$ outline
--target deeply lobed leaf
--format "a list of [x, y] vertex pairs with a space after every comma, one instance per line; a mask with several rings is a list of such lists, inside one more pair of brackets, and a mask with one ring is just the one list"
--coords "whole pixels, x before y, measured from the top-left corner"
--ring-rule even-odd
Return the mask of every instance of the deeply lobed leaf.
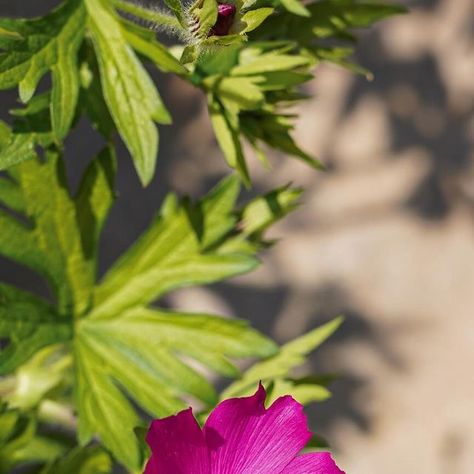
[[223, 399], [231, 397], [248, 395], [260, 381], [272, 383], [277, 387], [271, 397], [276, 397], [285, 393], [294, 393], [296, 398], [300, 394], [303, 403], [316, 399], [327, 398], [328, 392], [322, 387], [309, 383], [299, 383], [291, 380], [290, 375], [291, 370], [303, 364], [307, 355], [321, 344], [336, 331], [344, 319], [339, 317], [282, 346], [277, 354], [250, 367], [239, 380], [232, 383], [221, 395]]
[[[2, 228], [0, 235], [0, 254], [12, 259], [37, 271], [48, 279], [57, 298], [60, 314], [82, 314], [91, 303], [92, 288], [94, 283], [96, 266], [95, 253], [100, 230], [113, 199], [113, 177], [114, 157], [107, 150], [89, 167], [76, 200], [71, 196], [66, 181], [62, 160], [57, 152], [49, 150], [45, 164], [35, 158], [20, 164], [10, 172], [11, 179], [4, 181], [10, 188], [9, 194], [2, 193], [8, 198], [15, 194], [14, 207], [20, 207], [25, 216], [23, 222], [0, 210], [0, 224]], [[3, 195], [0, 191], [0, 202]]]
[[[154, 417], [168, 416], [184, 408], [183, 396], [192, 395], [211, 407], [217, 400], [217, 395], [208, 381], [184, 362], [181, 356], [187, 356], [224, 375], [235, 376], [238, 372], [226, 357], [253, 357], [269, 355], [277, 349], [272, 343], [242, 323], [206, 315], [173, 313], [137, 307], [113, 318], [105, 320], [90, 318], [81, 321], [75, 341], [75, 351], [77, 382], [76, 386], [80, 425], [80, 435], [83, 442], [87, 442], [94, 433], [99, 434], [101, 440], [123, 464], [138, 467], [141, 461], [140, 451], [134, 442], [133, 427], [138, 424], [138, 419], [132, 407], [118, 387]], [[121, 420], [123, 429], [115, 430], [117, 419]]]
[[104, 96], [116, 126], [131, 154], [135, 164], [137, 172], [143, 184], [148, 184], [153, 176], [158, 148], [158, 133], [154, 122], [163, 123], [170, 123], [170, 118], [154, 85], [144, 68], [125, 39], [119, 22], [111, 9], [104, 0], [85, 0], [85, 5], [89, 15], [89, 25], [92, 35], [99, 65]]
[[43, 347], [68, 340], [72, 337], [72, 328], [70, 322], [65, 318], [61, 318], [50, 305], [29, 293], [4, 284], [0, 284], [0, 338], [8, 339], [7, 346], [0, 350], [0, 375], [10, 373]]
[[51, 120], [53, 133], [58, 140], [64, 138], [68, 131], [74, 115], [79, 91], [79, 84], [77, 66], [77, 54], [84, 35], [85, 19], [85, 11], [81, 0], [70, 0], [60, 6], [44, 18], [30, 20], [0, 18], [0, 28], [12, 35], [0, 35], [0, 48], [4, 50], [0, 54], [0, 89], [6, 89], [18, 85], [21, 100], [26, 103], [31, 99], [41, 78], [51, 69], [52, 77]]

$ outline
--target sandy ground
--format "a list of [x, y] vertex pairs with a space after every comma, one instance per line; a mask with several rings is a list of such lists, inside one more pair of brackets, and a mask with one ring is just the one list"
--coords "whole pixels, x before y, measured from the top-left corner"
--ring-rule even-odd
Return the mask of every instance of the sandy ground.
[[[474, 182], [474, 3], [470, 0], [445, 0], [437, 2], [412, 2], [412, 14], [385, 22], [361, 39], [358, 59], [376, 75], [372, 83], [332, 67], [322, 67], [310, 87], [315, 99], [304, 106], [297, 133], [300, 142], [327, 163], [329, 172], [318, 175], [292, 160], [278, 159], [271, 175], [254, 166], [257, 184], [263, 189], [289, 181], [306, 186], [305, 205], [273, 232], [283, 240], [266, 255], [262, 269], [225, 287], [217, 295], [201, 289], [182, 292], [173, 297], [174, 304], [214, 309], [252, 319], [257, 327], [269, 330], [282, 342], [342, 312], [347, 317], [344, 329], [313, 357], [316, 370], [341, 372], [343, 378], [334, 385], [334, 399], [309, 410], [315, 427], [332, 441], [341, 465], [350, 474], [376, 473], [472, 474], [474, 461], [474, 236], [473, 216]], [[192, 158], [176, 164], [173, 174], [175, 185], [189, 191], [188, 182], [206, 165], [210, 174], [217, 173], [221, 165], [208, 165], [212, 150], [201, 140], [201, 149], [193, 147]], [[206, 128], [207, 119], [203, 113], [201, 122], [197, 120], [184, 131], [185, 144], [197, 144], [196, 134]]]

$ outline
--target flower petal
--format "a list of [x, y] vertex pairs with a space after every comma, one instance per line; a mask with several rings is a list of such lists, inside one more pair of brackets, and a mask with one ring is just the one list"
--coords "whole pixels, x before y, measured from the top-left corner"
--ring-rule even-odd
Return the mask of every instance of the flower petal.
[[147, 464], [144, 474], [210, 474], [209, 454], [202, 431], [189, 408], [173, 416], [153, 421], [147, 434], [146, 440], [152, 451], [152, 455]]
[[326, 452], [314, 452], [298, 456], [288, 464], [281, 474], [345, 474], [344, 471], [340, 470], [331, 457], [330, 453]]
[[204, 433], [211, 455], [211, 474], [278, 474], [283, 470], [305, 445], [311, 435], [308, 429], [302, 406], [289, 396], [282, 397], [275, 401], [267, 411], [264, 405], [266, 394], [261, 384], [256, 393], [252, 397], [229, 399], [219, 404], [209, 417], [204, 427]]

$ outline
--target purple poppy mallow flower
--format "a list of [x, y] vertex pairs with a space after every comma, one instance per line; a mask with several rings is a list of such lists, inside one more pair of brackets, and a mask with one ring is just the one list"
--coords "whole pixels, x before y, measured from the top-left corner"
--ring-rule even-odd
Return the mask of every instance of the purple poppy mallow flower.
[[210, 30], [208, 36], [224, 36], [228, 35], [232, 26], [236, 12], [236, 8], [234, 4], [218, 3], [218, 11], [216, 23], [214, 25]]
[[290, 396], [279, 397], [267, 410], [265, 406], [266, 392], [261, 383], [256, 393], [251, 397], [229, 399], [222, 402], [213, 410], [202, 428], [198, 424], [190, 408], [170, 417], [152, 421], [146, 439], [153, 453], [146, 466], [144, 474], [345, 474], [337, 466], [328, 452], [315, 452], [299, 454], [311, 437], [303, 407]]

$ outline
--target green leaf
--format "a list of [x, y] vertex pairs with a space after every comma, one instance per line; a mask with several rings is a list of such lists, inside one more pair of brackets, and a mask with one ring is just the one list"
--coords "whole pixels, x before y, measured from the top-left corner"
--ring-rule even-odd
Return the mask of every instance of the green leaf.
[[138, 52], [149, 59], [160, 69], [165, 72], [170, 72], [178, 74], [185, 75], [188, 73], [187, 69], [170, 53], [168, 48], [156, 40], [156, 36], [154, 32], [138, 26], [133, 23], [123, 21], [124, 27], [124, 36], [127, 42]]
[[6, 89], [19, 85], [19, 92], [22, 102], [28, 102], [33, 95], [40, 79], [50, 70], [52, 74], [51, 119], [53, 133], [57, 139], [61, 139], [67, 134], [73, 119], [79, 91], [79, 84], [77, 66], [77, 53], [84, 35], [85, 13], [81, 0], [70, 0], [60, 6], [45, 17], [31, 20], [0, 18], [0, 27], [2, 31], [11, 32], [13, 36], [4, 37], [0, 43], [0, 47], [4, 50], [0, 55], [0, 89]]
[[[72, 359], [69, 354], [65, 354], [65, 349], [63, 344], [50, 345], [40, 350], [25, 363], [18, 367], [12, 379], [11, 388], [3, 396], [4, 400], [8, 402], [9, 406], [21, 409], [23, 412], [37, 407], [43, 399], [61, 384], [66, 376], [66, 372], [70, 369]], [[58, 325], [62, 325], [69, 336], [72, 336], [72, 329], [67, 328], [69, 321], [59, 321]], [[42, 330], [48, 330], [47, 325], [52, 325], [50, 320]], [[43, 325], [43, 321], [37, 321], [38, 325]]]
[[171, 9], [182, 26], [186, 27], [186, 20], [182, 4], [179, 0], [165, 0], [165, 4]]
[[91, 31], [100, 69], [102, 86], [105, 99], [117, 128], [132, 156], [138, 174], [143, 184], [148, 184], [153, 177], [158, 149], [158, 132], [154, 122], [170, 124], [170, 118], [154, 85], [144, 68], [126, 41], [120, 24], [104, 0], [84, 0], [89, 16], [89, 26]]
[[271, 394], [267, 400], [268, 404], [280, 397], [290, 394], [294, 398], [303, 405], [307, 405], [314, 402], [321, 402], [326, 400], [331, 397], [331, 392], [326, 387], [316, 384], [307, 384], [295, 382], [291, 380], [285, 380], [280, 378], [275, 380], [271, 388]]
[[68, 320], [57, 315], [53, 308], [41, 300], [26, 292], [4, 284], [0, 284], [0, 337], [8, 340], [6, 348], [0, 350], [0, 374], [5, 374], [15, 369], [21, 364], [29, 359], [38, 350], [48, 345], [67, 340], [71, 337], [72, 329]]
[[[181, 355], [190, 357], [222, 374], [235, 376], [236, 370], [226, 357], [243, 357], [269, 355], [275, 351], [274, 344], [249, 328], [243, 323], [205, 315], [180, 314], [142, 308], [134, 308], [115, 318], [105, 320], [93, 318], [83, 319], [78, 326], [75, 342], [75, 353], [77, 377], [77, 397], [81, 443], [86, 443], [94, 434], [98, 434], [103, 444], [110, 449], [120, 462], [131, 468], [138, 468], [141, 463], [141, 454], [135, 441], [133, 428], [139, 424], [134, 410], [125, 397], [125, 393], [153, 416], [168, 416], [186, 407], [181, 397], [189, 393], [210, 406], [216, 402], [216, 394], [207, 380], [182, 362]], [[123, 429], [115, 429], [118, 419]]]
[[37, 251], [34, 238], [29, 228], [25, 225], [2, 210], [0, 210], [0, 227], [2, 231], [0, 234], [0, 254], [1, 254], [17, 262], [25, 265], [37, 271], [41, 271], [43, 268], [42, 260]]
[[303, 17], [307, 17], [311, 16], [311, 14], [309, 10], [298, 0], [279, 0], [282, 5], [283, 5], [285, 9], [292, 13]]
[[[85, 311], [91, 301], [92, 288], [95, 276], [95, 263], [90, 256], [84, 256], [83, 241], [78, 225], [76, 205], [70, 195], [66, 180], [63, 163], [58, 153], [52, 150], [47, 150], [45, 164], [38, 159], [33, 159], [20, 164], [15, 168], [13, 174], [17, 193], [21, 193], [27, 224], [0, 210], [0, 253], [37, 271], [48, 279], [57, 297], [59, 312], [63, 314], [74, 313], [78, 315]], [[82, 219], [88, 218], [84, 213]]]
[[245, 206], [241, 212], [240, 216], [242, 235], [260, 234], [278, 220], [282, 218], [297, 207], [297, 202], [303, 190], [297, 188], [292, 188], [285, 186], [272, 191], [262, 196], [257, 197]]
[[10, 140], [0, 148], [0, 171], [4, 170], [23, 161], [36, 157], [34, 136], [30, 135], [16, 134], [10, 134]]
[[12, 131], [14, 135], [23, 135], [34, 140], [34, 143], [46, 147], [52, 144], [54, 141], [49, 113], [49, 108], [51, 101], [51, 93], [49, 92], [34, 96], [24, 108], [14, 109], [10, 111], [14, 118], [13, 127]]
[[14, 31], [10, 31], [0, 27], [0, 38], [14, 39], [21, 40], [22, 38], [22, 36], [18, 33]]
[[0, 177], [0, 202], [4, 205], [8, 207], [12, 210], [20, 213], [24, 211], [26, 205], [23, 198], [21, 191], [13, 180], [7, 177]]
[[289, 132], [293, 127], [286, 116], [281, 115], [267, 114], [262, 114], [253, 116], [249, 114], [241, 116], [241, 120], [245, 129], [254, 133], [257, 138], [265, 142], [272, 147], [294, 156], [300, 159], [315, 169], [324, 170], [322, 163], [312, 157], [297, 145]]
[[202, 38], [206, 38], [210, 30], [215, 24], [217, 20], [218, 11], [217, 2], [216, 0], [197, 0], [195, 4], [190, 8], [190, 14], [198, 21], [199, 27], [198, 31], [195, 33]]
[[114, 201], [115, 195], [114, 184], [115, 186], [116, 162], [115, 152], [113, 148], [109, 147], [103, 150], [91, 163], [87, 169], [82, 179], [75, 201], [76, 212], [82, 240], [82, 250], [86, 259], [95, 263], [97, 260], [97, 250], [99, 238], [106, 219]]
[[258, 84], [259, 88], [263, 91], [276, 91], [291, 88], [308, 81], [314, 76], [292, 71], [271, 71], [259, 75], [260, 80]]
[[233, 67], [237, 64], [240, 50], [240, 46], [235, 45], [224, 48], [220, 48], [211, 54], [203, 54], [198, 57], [196, 64], [196, 71], [199, 75], [201, 80], [209, 76], [218, 75], [227, 75]]
[[356, 39], [353, 30], [357, 28], [364, 28], [369, 26], [374, 22], [396, 14], [404, 13], [406, 9], [402, 6], [382, 3], [366, 3], [355, 0], [323, 0], [304, 5], [311, 15], [299, 16], [285, 12], [280, 12], [267, 20], [264, 25], [252, 34], [259, 39], [271, 40], [276, 37], [287, 41], [291, 41], [297, 44], [300, 51], [304, 52], [318, 44], [317, 40], [332, 38], [353, 43]]
[[168, 13], [154, 8], [147, 8], [139, 4], [133, 3], [128, 0], [110, 0], [111, 2], [117, 10], [130, 16], [135, 17], [139, 23], [143, 24], [152, 25], [157, 28], [161, 28], [174, 31], [179, 30], [182, 26], [186, 27], [185, 23], [181, 24], [174, 15]]
[[265, 230], [278, 220], [296, 208], [298, 204], [298, 200], [301, 194], [301, 190], [296, 188], [283, 187], [272, 191], [251, 201], [242, 208], [237, 214], [240, 233], [233, 237], [226, 240], [220, 248], [220, 251], [231, 252], [255, 252], [273, 242], [267, 242], [263, 239]]
[[306, 66], [310, 63], [308, 57], [288, 55], [273, 53], [264, 54], [244, 57], [244, 60], [237, 66], [232, 69], [232, 75], [237, 76], [244, 76], [269, 72], [286, 70]]
[[83, 58], [80, 67], [81, 87], [79, 104], [83, 112], [89, 119], [93, 128], [97, 130], [104, 138], [110, 142], [116, 129], [105, 100], [101, 83], [99, 69], [95, 55], [92, 46], [89, 41], [85, 41], [82, 51]]
[[[50, 280], [58, 297], [60, 312], [67, 312], [72, 311], [77, 314], [81, 313], [89, 306], [94, 276], [94, 269], [90, 261], [86, 261], [84, 257], [81, 237], [78, 226], [75, 204], [70, 195], [66, 180], [64, 165], [58, 153], [48, 150], [45, 164], [36, 159], [22, 163], [17, 170], [17, 174], [25, 201], [27, 205], [26, 212], [29, 218], [34, 222], [34, 227], [30, 234], [36, 245], [35, 253], [30, 266], [37, 268]], [[55, 248], [55, 252], [50, 251]]]
[[7, 145], [10, 139], [11, 132], [9, 127], [8, 126], [4, 121], [0, 120], [0, 151], [1, 151], [3, 147]]
[[6, 169], [22, 162], [36, 157], [35, 146], [40, 145], [46, 148], [54, 142], [51, 126], [50, 111], [51, 94], [49, 92], [33, 97], [26, 107], [9, 111], [14, 117], [13, 129], [11, 131], [5, 124], [3, 127], [4, 132], [3, 147], [0, 147], [0, 169]]
[[[133, 427], [138, 424], [138, 417], [130, 407], [129, 402], [116, 386], [111, 382], [109, 377], [104, 377], [103, 370], [104, 359], [95, 354], [92, 348], [79, 340], [75, 345], [74, 358], [76, 362], [75, 379], [74, 387], [76, 396], [76, 403], [79, 419], [78, 435], [79, 441], [82, 445], [87, 444], [96, 433], [100, 436], [101, 443], [111, 451], [119, 462], [136, 469], [142, 465], [143, 457], [134, 439], [132, 439]], [[122, 429], [117, 430], [117, 422], [121, 423]]]
[[0, 404], [0, 474], [7, 474], [11, 473], [13, 468], [17, 466], [18, 462], [19, 454], [24, 447], [31, 441], [35, 433], [36, 425], [35, 420], [21, 415], [18, 410], [8, 409], [4, 404]]
[[[97, 295], [99, 303], [92, 317], [108, 317], [130, 306], [147, 303], [174, 289], [186, 286], [207, 284], [218, 281], [251, 271], [257, 264], [254, 258], [244, 255], [209, 255], [183, 257], [187, 253], [184, 251], [182, 260], [163, 263], [161, 265], [152, 263], [153, 267], [143, 269], [140, 273], [134, 272], [126, 282], [121, 280], [117, 289], [117, 276], [113, 275], [100, 286]], [[120, 275], [125, 276], [121, 270]], [[113, 288], [113, 294], [109, 295]]]
[[234, 211], [235, 204], [240, 191], [240, 182], [236, 176], [230, 175], [217, 184], [217, 186], [198, 204], [197, 209], [198, 216], [203, 220], [201, 225], [193, 218], [193, 227], [197, 231], [201, 243], [202, 250], [206, 250], [213, 246], [219, 245], [221, 239], [232, 231], [237, 223], [237, 218]]
[[[253, 10], [248, 11], [242, 16], [241, 21], [245, 23], [246, 27], [242, 30], [241, 34], [246, 33], [252, 31], [262, 24], [268, 16], [269, 16], [273, 13], [274, 9], [267, 7], [263, 7], [265, 8], [260, 8]], [[289, 0], [292, 1], [297, 1], [295, 0]]]
[[291, 370], [301, 365], [305, 362], [306, 356], [320, 345], [335, 332], [342, 322], [343, 318], [339, 317], [282, 346], [278, 354], [263, 361], [257, 363], [247, 370], [240, 380], [234, 381], [221, 395], [221, 399], [245, 395], [253, 391], [260, 381], [265, 382], [269, 382], [286, 378]]
[[39, 469], [39, 465], [43, 465], [51, 461], [51, 459], [55, 459], [65, 455], [70, 447], [70, 440], [69, 444], [62, 438], [54, 437], [54, 435], [48, 435], [36, 432], [36, 436], [17, 450], [15, 454], [15, 464], [23, 467], [30, 466], [34, 463]]
[[333, 63], [345, 68], [355, 73], [364, 75], [368, 80], [372, 80], [373, 76], [371, 72], [365, 68], [347, 59], [353, 54], [353, 48], [337, 47], [315, 47], [311, 48], [311, 52], [320, 60]]
[[218, 81], [215, 92], [224, 106], [228, 103], [228, 101], [232, 102], [237, 106], [239, 110], [252, 110], [260, 108], [263, 104], [265, 98], [259, 87], [255, 83], [257, 78], [241, 77], [226, 77]]
[[51, 94], [49, 92], [33, 97], [25, 108], [11, 110], [10, 112], [14, 117], [13, 129], [11, 130], [6, 126], [3, 127], [4, 131], [4, 139], [3, 147], [0, 147], [0, 169], [6, 169], [22, 162], [36, 157], [36, 153], [35, 149], [36, 145], [47, 147], [53, 143], [54, 139], [51, 126], [50, 111]]
[[83, 448], [76, 448], [62, 458], [51, 464], [41, 471], [41, 474], [108, 474], [112, 472], [112, 462], [108, 454], [96, 445]]
[[218, 142], [227, 162], [230, 167], [236, 169], [245, 184], [250, 186], [250, 180], [238, 133], [231, 125], [228, 117], [220, 104], [209, 98], [209, 108], [212, 125]]
[[110, 317], [131, 306], [147, 303], [174, 289], [185, 286], [210, 283], [252, 270], [258, 264], [253, 257], [241, 254], [206, 254], [201, 252], [198, 239], [184, 210], [180, 208], [171, 216], [158, 219], [129, 251], [123, 255], [107, 274], [95, 293], [95, 308], [91, 317]]
[[159, 214], [149, 228], [131, 248], [125, 253], [107, 273], [103, 281], [96, 289], [94, 303], [95, 308], [91, 317], [110, 317], [131, 306], [145, 304], [178, 287], [200, 284], [205, 284], [220, 280], [252, 270], [258, 264], [254, 257], [246, 254], [206, 251], [206, 247], [223, 237], [234, 221], [230, 209], [231, 202], [237, 197], [237, 182], [229, 180], [220, 185], [215, 191], [194, 207], [184, 202], [178, 204], [174, 197], [169, 197]]

